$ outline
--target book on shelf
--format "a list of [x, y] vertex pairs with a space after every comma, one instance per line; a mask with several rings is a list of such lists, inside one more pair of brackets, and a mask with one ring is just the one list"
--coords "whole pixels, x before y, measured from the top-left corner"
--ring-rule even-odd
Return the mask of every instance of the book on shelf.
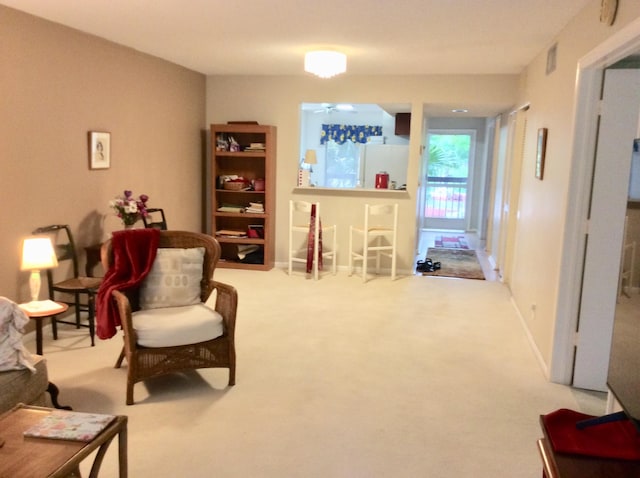
[[241, 244], [239, 245], [238, 246], [238, 251], [237, 253], [238, 259], [243, 260], [247, 257], [246, 256], [259, 250], [260, 246], [253, 244]]
[[22, 434], [26, 437], [56, 439], [86, 442], [91, 441], [115, 419], [115, 415], [78, 412], [62, 410], [54, 410], [45, 416], [38, 422], [26, 429]]
[[261, 203], [254, 202], [250, 202], [248, 207], [245, 208], [245, 212], [252, 213], [263, 213], [265, 212], [264, 207], [265, 206]]
[[247, 237], [247, 233], [245, 231], [239, 230], [222, 229], [217, 231], [216, 232], [217, 237], [218, 236], [234, 238], [242, 238]]
[[245, 211], [245, 208], [241, 206], [222, 206], [217, 209], [218, 212], [220, 212], [241, 213]]
[[253, 151], [258, 152], [263, 152], [267, 149], [264, 143], [250, 143], [250, 145], [246, 147], [245, 147], [244, 151], [248, 151], [249, 152]]

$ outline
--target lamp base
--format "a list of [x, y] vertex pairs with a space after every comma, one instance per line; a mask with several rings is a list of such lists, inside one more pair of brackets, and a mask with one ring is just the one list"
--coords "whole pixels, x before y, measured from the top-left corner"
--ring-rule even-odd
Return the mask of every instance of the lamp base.
[[31, 272], [29, 281], [31, 297], [31, 301], [34, 302], [38, 301], [41, 284], [40, 270], [33, 270]]

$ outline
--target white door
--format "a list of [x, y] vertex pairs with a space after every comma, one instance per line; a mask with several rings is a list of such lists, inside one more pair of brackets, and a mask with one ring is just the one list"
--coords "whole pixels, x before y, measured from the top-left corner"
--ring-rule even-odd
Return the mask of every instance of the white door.
[[640, 109], [640, 70], [620, 70], [612, 69], [605, 72], [592, 190], [580, 305], [573, 376], [573, 386], [581, 388], [605, 391], [617, 290], [620, 258], [626, 208], [633, 142], [638, 132], [638, 120]]
[[528, 105], [514, 112], [509, 116], [507, 154], [504, 170], [501, 201], [500, 206], [500, 215], [498, 245], [497, 249], [493, 255], [496, 259], [495, 264], [503, 282], [509, 284], [511, 276], [510, 270], [513, 256], [515, 237], [517, 213], [521, 182], [521, 176], [528, 108]]
[[428, 131], [428, 144], [427, 167], [422, 169], [425, 176], [421, 179], [426, 186], [421, 190], [424, 195], [423, 228], [428, 229], [457, 230], [464, 231], [468, 229], [474, 163], [474, 155], [476, 147], [476, 130], [437, 130], [433, 129]]

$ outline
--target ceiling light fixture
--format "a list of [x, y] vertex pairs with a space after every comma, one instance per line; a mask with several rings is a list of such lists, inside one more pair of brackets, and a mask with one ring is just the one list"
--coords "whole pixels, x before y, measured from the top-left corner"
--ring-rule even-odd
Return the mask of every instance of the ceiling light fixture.
[[468, 111], [468, 109], [453, 109], [452, 112], [455, 113], [467, 113]]
[[345, 54], [339, 52], [326, 50], [315, 51], [307, 52], [305, 55], [304, 70], [321, 78], [330, 78], [336, 75], [346, 72], [347, 58]]

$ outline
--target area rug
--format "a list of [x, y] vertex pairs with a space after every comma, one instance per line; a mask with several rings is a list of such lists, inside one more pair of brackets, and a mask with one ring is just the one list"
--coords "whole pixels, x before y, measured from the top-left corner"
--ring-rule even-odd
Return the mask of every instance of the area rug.
[[434, 243], [435, 247], [440, 248], [463, 249], [469, 249], [465, 236], [445, 236], [439, 235], [435, 237]]
[[449, 277], [472, 279], [485, 280], [485, 277], [474, 250], [453, 249], [439, 248], [429, 248], [426, 257], [430, 259], [434, 262], [441, 262], [441, 269], [433, 272], [423, 272], [422, 275]]

